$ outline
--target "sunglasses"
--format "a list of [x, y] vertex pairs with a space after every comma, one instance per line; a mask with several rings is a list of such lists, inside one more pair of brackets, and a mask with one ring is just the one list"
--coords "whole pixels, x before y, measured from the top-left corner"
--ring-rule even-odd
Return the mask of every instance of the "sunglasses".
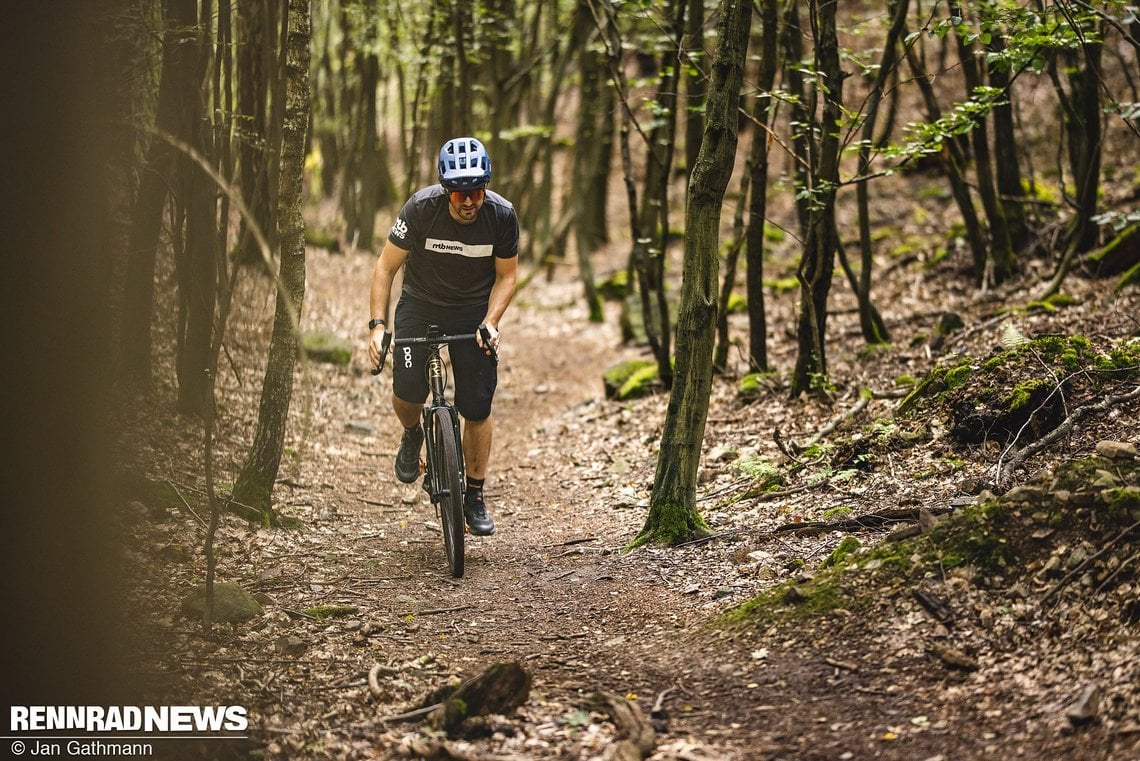
[[485, 190], [481, 188], [477, 189], [464, 191], [450, 191], [450, 199], [454, 204], [459, 205], [469, 198], [476, 203], [483, 201], [485, 194]]

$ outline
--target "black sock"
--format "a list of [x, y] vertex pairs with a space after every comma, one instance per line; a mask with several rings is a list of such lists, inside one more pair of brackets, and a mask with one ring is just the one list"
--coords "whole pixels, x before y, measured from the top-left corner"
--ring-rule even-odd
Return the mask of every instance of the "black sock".
[[485, 483], [485, 479], [476, 479], [469, 476], [466, 479], [466, 492], [481, 492]]

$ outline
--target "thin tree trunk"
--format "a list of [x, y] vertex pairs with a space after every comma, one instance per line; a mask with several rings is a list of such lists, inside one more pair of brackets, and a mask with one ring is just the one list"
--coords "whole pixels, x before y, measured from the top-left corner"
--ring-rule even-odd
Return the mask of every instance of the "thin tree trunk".
[[[186, 249], [180, 265], [180, 294], [186, 310], [184, 330], [181, 334], [177, 362], [179, 413], [203, 417], [206, 413], [211, 385], [208, 377], [210, 348], [213, 335], [217, 289], [215, 268], [218, 254], [217, 188], [212, 178], [189, 156], [182, 156], [181, 161], [187, 213]], [[205, 78], [212, 52], [208, 40], [207, 32], [212, 14], [211, 3], [201, 3], [194, 45], [194, 86], [183, 114], [183, 137], [192, 149], [207, 162], [213, 162], [213, 135], [208, 110], [210, 96]]]
[[661, 114], [650, 134], [643, 196], [640, 211], [640, 228], [646, 237], [634, 244], [634, 268], [637, 273], [646, 333], [657, 360], [659, 378], [666, 389], [671, 388], [673, 373], [671, 342], [672, 328], [665, 288], [665, 257], [668, 240], [668, 187], [672, 165], [676, 129], [681, 42], [684, 29], [684, 17], [687, 0], [672, 0], [670, 10], [673, 21], [673, 46], [663, 55], [655, 101]]
[[281, 251], [275, 316], [266, 372], [262, 388], [255, 438], [234, 486], [233, 501], [258, 511], [263, 522], [272, 523], [274, 519], [271, 503], [272, 488], [279, 469], [293, 388], [293, 374], [298, 354], [298, 322], [305, 286], [304, 224], [301, 211], [303, 170], [310, 103], [309, 70], [311, 30], [309, 0], [289, 0], [288, 18], [285, 122], [283, 128], [281, 183], [278, 199]]
[[812, 178], [812, 201], [807, 210], [808, 226], [804, 249], [797, 274], [801, 285], [797, 359], [791, 383], [791, 396], [815, 389], [827, 373], [825, 342], [827, 306], [838, 241], [835, 218], [835, 197], [839, 178], [840, 130], [839, 123], [842, 113], [842, 91], [843, 73], [840, 68], [836, 24], [835, 2], [824, 0], [819, 4], [812, 0], [809, 9], [815, 19], [818, 37], [815, 41], [816, 67], [827, 84], [819, 127], [821, 133], [818, 152], [818, 169]]
[[724, 195], [731, 176], [737, 146], [738, 112], [748, 42], [752, 0], [723, 0], [701, 151], [692, 175], [686, 207], [686, 250], [678, 328], [676, 373], [662, 434], [649, 514], [634, 544], [653, 543], [676, 544], [707, 533], [708, 528], [696, 508], [696, 482], [712, 384], [712, 361], [717, 307], [718, 231]]
[[1064, 249], [1053, 276], [1042, 293], [1043, 297], [1057, 293], [1077, 257], [1093, 248], [1097, 244], [1098, 228], [1093, 219], [1096, 213], [1100, 174], [1102, 130], [1099, 84], [1101, 77], [1102, 42], [1085, 40], [1080, 47], [1084, 60], [1070, 75], [1071, 91], [1066, 99], [1058, 81], [1054, 80], [1061, 102], [1071, 170], [1076, 191], [1074, 214], [1067, 228]]
[[707, 96], [706, 63], [704, 47], [704, 29], [705, 15], [704, 0], [690, 0], [687, 11], [685, 36], [683, 40], [686, 102], [685, 107], [685, 139], [686, 171], [690, 178], [695, 165], [704, 129], [704, 107]]
[[744, 245], [745, 236], [744, 217], [752, 174], [752, 167], [747, 164], [742, 175], [738, 200], [734, 217], [732, 238], [725, 260], [725, 272], [718, 300], [717, 311], [716, 345], [712, 361], [713, 370], [720, 373], [726, 372], [730, 345], [728, 320], [729, 314], [729, 304], [736, 282], [737, 265], [740, 252]]
[[[861, 258], [860, 279], [852, 285], [858, 299], [861, 331], [867, 344], [881, 344], [889, 341], [889, 334], [870, 297], [871, 277], [873, 266], [873, 249], [871, 237], [869, 200], [867, 187], [870, 158], [875, 127], [885, 85], [894, 72], [898, 62], [897, 47], [904, 29], [909, 6], [909, 0], [898, 0], [892, 4], [892, 20], [883, 49], [883, 55], [876, 78], [867, 99], [859, 158], [859, 181], [856, 186]], [[842, 260], [846, 268], [845, 256]]]
[[[270, 203], [268, 168], [271, 162], [267, 151], [268, 93], [268, 66], [271, 60], [269, 47], [268, 12], [265, 0], [247, 0], [239, 5], [239, 31], [240, 43], [237, 48], [239, 70], [238, 87], [240, 181], [245, 204], [263, 233], [273, 226]], [[248, 229], [250, 222], [243, 217], [239, 234], [238, 251], [239, 262], [248, 263], [261, 262], [262, 255], [255, 236]]]
[[[986, 264], [987, 284], [1003, 282], [1012, 272], [1014, 267], [1014, 255], [1004, 215], [1004, 208], [998, 201], [990, 150], [986, 117], [982, 115], [977, 121], [970, 133], [976, 172], [976, 187], [986, 215], [990, 233], [989, 255]], [[973, 98], [978, 89], [984, 85], [981, 66], [974, 54], [973, 44], [967, 41], [959, 25], [954, 27], [958, 48], [958, 53], [965, 81], [967, 98]], [[962, 17], [963, 13], [960, 2], [951, 0], [949, 10], [953, 16]]]
[[[1029, 240], [1024, 201], [1025, 195], [1018, 158], [1018, 143], [1014, 126], [1011, 86], [1012, 80], [1008, 71], [996, 63], [991, 63], [988, 68], [989, 80], [992, 86], [1001, 90], [1006, 96], [993, 107], [994, 127], [994, 144], [1003, 148], [995, 152], [994, 162], [997, 188], [1011, 248], [1016, 253], [1024, 250]], [[987, 50], [999, 54], [1005, 48], [1003, 34], [993, 34]]]
[[[943, 140], [943, 148], [940, 155], [944, 171], [950, 183], [952, 193], [963, 219], [966, 230], [966, 237], [972, 255], [974, 282], [979, 285], [983, 283], [988, 255], [987, 248], [965, 176], [965, 156], [959, 142], [951, 136]], [[928, 122], [934, 123], [941, 119], [942, 113], [929, 78], [921, 61], [911, 48], [906, 48], [906, 56], [927, 109]]]
[[766, 314], [763, 275], [764, 236], [769, 164], [769, 126], [773, 113], [774, 105], [771, 93], [779, 66], [779, 23], [778, 0], [763, 0], [760, 4], [761, 32], [761, 49], [757, 85], [758, 89], [753, 108], [753, 131], [749, 162], [752, 175], [745, 249], [746, 261], [746, 293], [749, 323], [749, 365], [751, 371], [764, 371], [768, 369], [766, 334]]
[[[174, 177], [176, 163], [174, 150], [168, 141], [159, 136], [150, 136], [146, 167], [142, 174], [129, 237], [122, 326], [122, 370], [127, 383], [141, 389], [151, 389], [152, 357], [151, 329], [154, 306], [154, 288], [157, 248], [161, 232], [163, 215]], [[186, 0], [166, 0], [162, 66], [156, 115], [156, 130], [171, 135], [180, 134], [181, 103], [192, 77], [194, 55], [192, 42], [185, 30], [193, 26], [196, 16], [193, 2]]]
[[604, 60], [590, 45], [596, 30], [587, 0], [579, 0], [575, 13], [572, 49], [577, 51], [579, 63], [579, 83], [580, 100], [567, 204], [573, 215], [574, 233], [580, 276], [591, 322], [601, 322], [604, 316], [601, 299], [596, 287], [590, 255], [604, 240], [605, 231], [597, 227], [599, 221], [593, 214], [596, 207], [592, 200], [598, 189], [594, 181], [598, 171], [598, 164], [609, 157], [603, 155], [599, 134], [605, 121], [609, 119], [604, 94], [609, 92], [603, 81]]
[[382, 175], [379, 136], [377, 129], [377, 90], [380, 80], [380, 64], [376, 50], [376, 0], [369, 0], [366, 6], [367, 27], [365, 31], [365, 42], [360, 61], [360, 103], [357, 111], [360, 120], [358, 133], [359, 141], [357, 152], [359, 159], [359, 193], [355, 196], [358, 204], [355, 245], [362, 250], [371, 250], [374, 242], [376, 216], [382, 201], [381, 195], [386, 195], [385, 179]]

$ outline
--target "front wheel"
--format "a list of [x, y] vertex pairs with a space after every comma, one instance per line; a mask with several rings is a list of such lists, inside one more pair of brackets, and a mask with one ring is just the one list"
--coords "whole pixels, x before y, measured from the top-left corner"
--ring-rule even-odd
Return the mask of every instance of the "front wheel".
[[433, 412], [432, 439], [438, 462], [437, 483], [440, 490], [438, 503], [448, 565], [452, 576], [456, 578], [462, 577], [464, 572], [464, 551], [465, 525], [463, 513], [463, 487], [460, 476], [461, 470], [460, 459], [461, 455], [453, 422], [449, 410], [438, 409]]

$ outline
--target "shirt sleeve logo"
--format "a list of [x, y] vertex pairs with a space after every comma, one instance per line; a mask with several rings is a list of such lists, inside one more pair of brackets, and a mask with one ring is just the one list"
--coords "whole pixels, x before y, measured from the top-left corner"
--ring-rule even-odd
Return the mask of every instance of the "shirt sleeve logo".
[[401, 239], [405, 239], [407, 235], [408, 229], [407, 223], [402, 218], [398, 217], [391, 229], [392, 234]]

